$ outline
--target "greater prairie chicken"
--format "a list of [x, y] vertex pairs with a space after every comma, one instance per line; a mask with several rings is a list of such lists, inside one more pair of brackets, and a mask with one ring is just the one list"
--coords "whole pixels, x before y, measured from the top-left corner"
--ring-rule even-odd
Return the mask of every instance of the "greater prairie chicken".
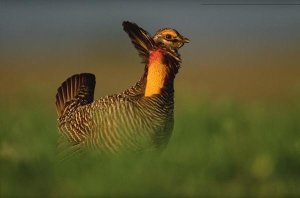
[[95, 76], [89, 73], [85, 73], [74, 75], [64, 81], [58, 89], [56, 96], [56, 107], [58, 115], [58, 124], [60, 132], [60, 144], [64, 145], [64, 150], [68, 150], [73, 152], [87, 148], [94, 148], [101, 152], [109, 152], [116, 153], [122, 151], [136, 151], [157, 149], [166, 145], [171, 135], [173, 128], [174, 90], [173, 86], [175, 76], [179, 69], [181, 61], [178, 49], [190, 41], [178, 33], [176, 30], [169, 28], [160, 29], [152, 38], [147, 32], [135, 24], [130, 22], [123, 22], [124, 31], [128, 34], [139, 54], [145, 64], [145, 71], [141, 78], [135, 85], [121, 93], [103, 97], [94, 101]]

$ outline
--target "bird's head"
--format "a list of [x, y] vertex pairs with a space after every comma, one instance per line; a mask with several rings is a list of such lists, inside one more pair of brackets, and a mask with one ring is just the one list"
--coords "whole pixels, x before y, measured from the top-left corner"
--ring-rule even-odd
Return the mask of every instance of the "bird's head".
[[186, 43], [189, 43], [189, 39], [181, 35], [174, 29], [169, 28], [165, 28], [163, 29], [159, 29], [161, 30], [157, 31], [153, 38], [156, 44], [160, 44], [169, 49], [172, 50], [176, 51]]

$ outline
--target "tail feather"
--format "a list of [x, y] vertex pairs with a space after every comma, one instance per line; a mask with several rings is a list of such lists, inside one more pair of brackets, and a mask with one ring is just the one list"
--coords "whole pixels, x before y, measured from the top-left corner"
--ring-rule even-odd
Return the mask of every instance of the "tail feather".
[[88, 73], [83, 73], [81, 74], [77, 74], [72, 76], [62, 83], [62, 85], [58, 88], [56, 96], [56, 108], [58, 116], [60, 117], [70, 101], [74, 100], [78, 100], [78, 105], [83, 105], [88, 104], [92, 102], [94, 98], [95, 78], [94, 74]]

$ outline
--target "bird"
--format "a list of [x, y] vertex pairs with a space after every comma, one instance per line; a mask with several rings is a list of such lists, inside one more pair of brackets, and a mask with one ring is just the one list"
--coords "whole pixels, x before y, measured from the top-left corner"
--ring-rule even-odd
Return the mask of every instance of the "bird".
[[181, 35], [175, 29], [169, 28], [160, 29], [155, 33], [153, 37], [146, 31], [133, 22], [125, 21], [122, 24], [124, 30], [128, 35], [132, 43], [137, 50], [145, 67], [142, 75], [135, 85], [118, 94], [106, 96], [94, 100], [94, 91], [96, 83], [95, 75], [91, 73], [82, 73], [73, 75], [63, 82], [57, 90], [56, 99], [56, 108], [58, 116], [59, 140], [58, 146], [62, 152], [65, 152], [70, 154], [79, 152], [87, 149], [91, 149], [101, 153], [139, 152], [150, 150], [159, 150], [165, 148], [168, 143], [172, 133], [174, 124], [174, 79], [179, 70], [181, 63], [181, 58], [178, 51], [185, 43], [189, 43], [189, 39]]

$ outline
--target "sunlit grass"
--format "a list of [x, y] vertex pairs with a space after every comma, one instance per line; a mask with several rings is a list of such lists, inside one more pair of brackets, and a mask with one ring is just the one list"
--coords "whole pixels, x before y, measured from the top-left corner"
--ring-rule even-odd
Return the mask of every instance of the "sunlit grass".
[[55, 151], [57, 133], [55, 112], [52, 105], [45, 106], [32, 100], [26, 100], [14, 107], [6, 107], [2, 105], [0, 115], [2, 123], [0, 136], [1, 140], [0, 154], [1, 164], [1, 197], [12, 196], [83, 196], [146, 196], [197, 196], [201, 195], [220, 196], [276, 196], [299, 195], [300, 176], [300, 140], [299, 136], [300, 126], [299, 106], [283, 108], [275, 108], [269, 105], [257, 104], [248, 105], [230, 100], [211, 101], [199, 98], [189, 102], [181, 95], [176, 102], [174, 133], [166, 150], [159, 154], [150, 153], [134, 155], [108, 156], [99, 156], [93, 153], [68, 161], [63, 164], [56, 164]]

